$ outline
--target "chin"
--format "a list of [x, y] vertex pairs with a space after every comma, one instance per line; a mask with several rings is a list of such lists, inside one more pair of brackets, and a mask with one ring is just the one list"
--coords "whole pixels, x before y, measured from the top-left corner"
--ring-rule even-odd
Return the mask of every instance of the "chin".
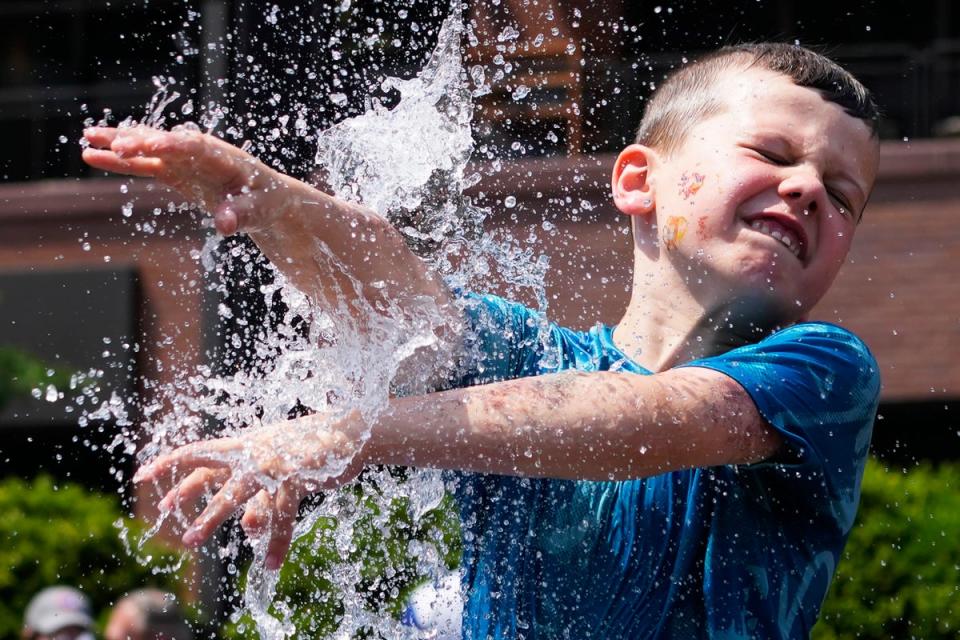
[[796, 299], [790, 298], [775, 290], [770, 290], [768, 286], [746, 289], [741, 285], [719, 304], [711, 315], [719, 322], [724, 322], [737, 328], [739, 332], [758, 336], [767, 334], [774, 330], [794, 324], [804, 319], [809, 310], [808, 305], [796, 303]]

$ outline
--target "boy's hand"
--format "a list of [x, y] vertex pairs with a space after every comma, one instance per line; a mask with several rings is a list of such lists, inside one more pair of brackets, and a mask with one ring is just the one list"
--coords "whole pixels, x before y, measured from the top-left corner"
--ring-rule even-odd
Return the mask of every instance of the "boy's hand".
[[93, 127], [85, 130], [84, 136], [90, 145], [82, 154], [83, 160], [95, 168], [116, 173], [153, 178], [171, 187], [212, 214], [217, 230], [224, 235], [266, 229], [280, 215], [296, 204], [294, 194], [286, 177], [270, 168], [248, 153], [213, 136], [188, 129], [165, 131], [143, 126], [126, 128]]
[[[243, 510], [241, 524], [251, 538], [269, 534], [266, 567], [274, 570], [281, 565], [289, 547], [301, 500], [309, 494], [338, 487], [354, 479], [364, 464], [359, 452], [358, 419], [349, 418], [331, 427], [319, 427], [316, 415], [298, 419], [299, 426], [288, 421], [251, 430], [238, 437], [229, 437], [191, 443], [159, 457], [138, 470], [134, 478], [136, 483], [152, 482], [162, 488], [171, 487], [157, 506], [163, 513], [175, 508], [184, 513], [191, 511], [186, 507], [212, 491], [217, 491], [183, 535], [183, 544], [197, 547], [238, 510]], [[336, 476], [324, 478], [320, 472], [331, 466]]]

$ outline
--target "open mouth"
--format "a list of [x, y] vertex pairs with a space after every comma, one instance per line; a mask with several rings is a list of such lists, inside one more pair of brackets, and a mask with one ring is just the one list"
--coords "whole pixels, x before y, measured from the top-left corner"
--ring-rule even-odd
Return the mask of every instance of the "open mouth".
[[782, 244], [785, 248], [802, 262], [807, 258], [808, 242], [803, 228], [794, 220], [785, 215], [762, 213], [744, 220], [748, 227], [753, 230], [773, 238]]

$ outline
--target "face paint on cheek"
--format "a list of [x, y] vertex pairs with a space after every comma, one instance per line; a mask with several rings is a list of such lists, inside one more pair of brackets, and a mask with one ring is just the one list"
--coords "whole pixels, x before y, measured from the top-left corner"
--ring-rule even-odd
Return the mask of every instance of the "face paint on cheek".
[[671, 216], [667, 221], [664, 228], [662, 237], [665, 245], [668, 250], [676, 250], [684, 237], [687, 225], [687, 219], [679, 216]]
[[684, 199], [688, 199], [695, 195], [700, 190], [704, 183], [706, 175], [694, 172], [692, 173], [685, 172], [681, 175], [680, 182], [680, 194]]
[[697, 224], [697, 237], [701, 240], [707, 240], [706, 224], [707, 220], [706, 216], [699, 216]]

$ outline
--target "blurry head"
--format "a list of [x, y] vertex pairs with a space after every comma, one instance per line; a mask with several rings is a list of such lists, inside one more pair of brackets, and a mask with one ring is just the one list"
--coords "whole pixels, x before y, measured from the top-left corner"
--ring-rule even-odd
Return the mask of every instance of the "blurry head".
[[106, 640], [192, 640], [192, 631], [186, 622], [173, 594], [154, 589], [143, 589], [132, 592], [120, 599], [112, 610], [104, 635]]
[[24, 618], [23, 638], [34, 640], [93, 640], [92, 630], [93, 624], [90, 602], [84, 594], [75, 588], [64, 586], [53, 586], [45, 589], [36, 594], [28, 604]]
[[754, 68], [763, 69], [787, 76], [795, 85], [816, 90], [826, 100], [840, 106], [848, 115], [866, 122], [875, 137], [878, 131], [879, 111], [870, 92], [855, 77], [825, 56], [800, 46], [782, 43], [752, 43], [724, 47], [674, 71], [649, 99], [634, 142], [668, 154], [684, 142], [689, 131], [698, 122], [727, 108], [736, 108], [726, 101], [720, 80], [729, 73]]

